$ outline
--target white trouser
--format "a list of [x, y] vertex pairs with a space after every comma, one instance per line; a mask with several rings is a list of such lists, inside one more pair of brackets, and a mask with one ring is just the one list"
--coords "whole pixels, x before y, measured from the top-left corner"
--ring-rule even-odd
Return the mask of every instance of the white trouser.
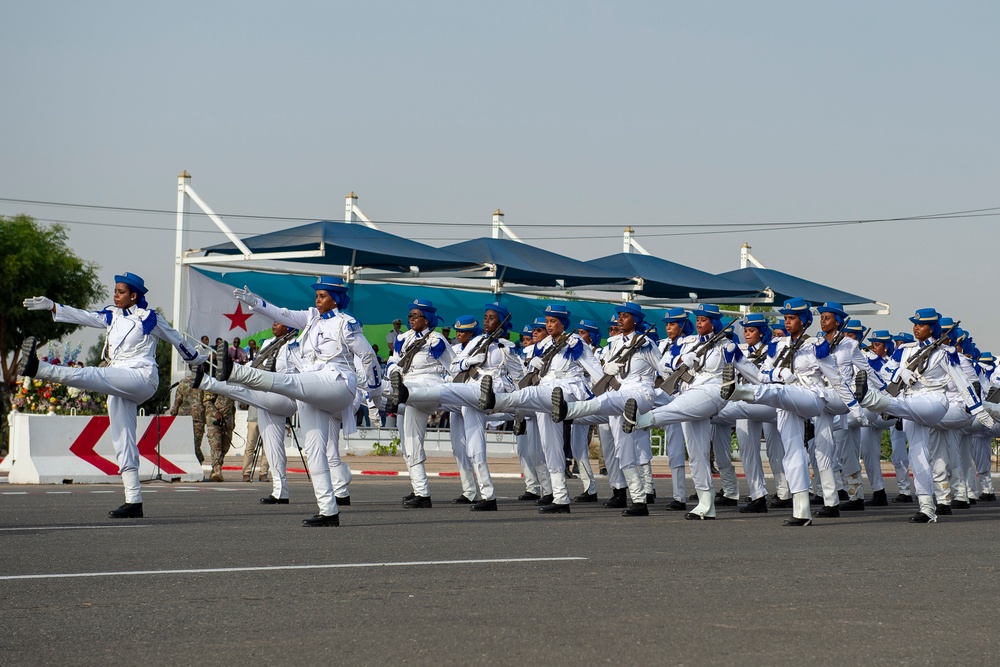
[[593, 472], [589, 452], [589, 426], [581, 423], [575, 423], [571, 425], [570, 436], [571, 451], [579, 466], [579, 477], [583, 485], [583, 492], [591, 495], [597, 493], [596, 479]]
[[618, 444], [614, 436], [614, 432], [608, 424], [603, 424], [598, 427], [599, 435], [609, 483], [612, 490], [625, 488], [626, 484], [626, 480], [622, 472], [617, 453]]
[[289, 498], [289, 489], [287, 477], [287, 459], [284, 445], [285, 437], [285, 417], [259, 408], [258, 415], [258, 424], [262, 439], [264, 451], [270, 466], [270, 471], [272, 478], [272, 494], [275, 498], [284, 499]]
[[541, 450], [538, 431], [533, 418], [526, 420], [525, 433], [516, 437], [518, 455], [525, 481], [526, 492], [542, 495], [543, 480], [546, 486], [550, 485], [547, 470], [543, 469], [544, 475], [539, 475], [539, 468], [544, 467], [544, 457]]
[[903, 422], [900, 419], [899, 423], [901, 427], [897, 429], [894, 424], [889, 430], [890, 434], [891, 452], [890, 458], [895, 470], [897, 485], [899, 493], [903, 495], [911, 495], [911, 490], [909, 464], [909, 457], [907, 449], [906, 433], [902, 426]]
[[864, 426], [861, 430], [861, 456], [864, 461], [866, 473], [873, 492], [884, 490], [884, 482], [881, 470], [881, 443], [884, 429]]
[[671, 471], [673, 490], [673, 498], [682, 503], [686, 502], [686, 451], [683, 432], [680, 424], [671, 424], [664, 427], [664, 436], [666, 440], [666, 450]]
[[771, 384], [754, 386], [754, 402], [776, 408], [776, 423], [783, 447], [782, 469], [787, 483], [789, 493], [794, 494], [808, 491], [810, 483], [808, 464], [809, 456], [804, 441], [805, 420], [815, 417], [821, 413], [825, 406], [825, 401], [818, 391], [797, 385], [782, 385]]
[[289, 417], [295, 414], [297, 408], [296, 401], [280, 394], [257, 390], [241, 385], [218, 381], [207, 375], [200, 382], [199, 389], [231, 398], [236, 401], [246, 403], [280, 416]]
[[986, 494], [995, 493], [992, 480], [991, 439], [988, 435], [973, 435], [973, 459], [976, 465], [977, 477], [981, 494]]
[[736, 433], [739, 446], [740, 456], [751, 500], [756, 500], [765, 496], [767, 492], [760, 453], [761, 449], [761, 437], [763, 429], [763, 422], [744, 419], [739, 419], [736, 423]]
[[[599, 417], [607, 420], [614, 447], [614, 464], [616, 468], [616, 477], [620, 471], [650, 462], [652, 454], [651, 449], [646, 453], [643, 441], [648, 441], [648, 433], [637, 430], [627, 434], [623, 430], [623, 413], [626, 402], [630, 399], [636, 400], [639, 412], [646, 412], [653, 407], [652, 392], [645, 388], [637, 387], [607, 392], [598, 397], [589, 400], [569, 402], [567, 418], [581, 421], [588, 417]], [[623, 475], [620, 479], [621, 486], [612, 485], [613, 488], [623, 488], [626, 479]], [[608, 464], [609, 458], [606, 452], [604, 461]], [[609, 465], [609, 477], [612, 469]]]
[[790, 495], [783, 468], [784, 448], [780, 433], [777, 427], [776, 421], [777, 417], [775, 411], [775, 421], [763, 422], [763, 429], [765, 445], [765, 451], [768, 458], [770, 468], [775, 480], [775, 494], [780, 499], [788, 499]]
[[913, 474], [913, 485], [918, 496], [932, 496], [934, 491], [934, 461], [945, 461], [947, 454], [944, 438], [931, 438], [931, 430], [941, 422], [948, 410], [948, 402], [944, 392], [926, 392], [903, 397], [882, 397], [885, 407], [882, 411], [908, 421], [907, 439], [909, 443], [909, 459]]
[[330, 417], [327, 450], [327, 456], [334, 493], [339, 498], [346, 498], [350, 496], [349, 484], [352, 480], [352, 474], [348, 465], [342, 462], [339, 449], [339, 442], [343, 425], [340, 415]]
[[136, 436], [137, 406], [155, 395], [159, 380], [157, 367], [152, 365], [134, 368], [114, 366], [104, 367], [72, 367], [56, 366], [39, 361], [39, 367], [35, 377], [40, 380], [47, 380], [67, 386], [108, 395], [107, 402], [111, 436], [124, 486], [126, 503], [142, 503], [142, 498], [138, 475], [139, 455]]
[[683, 392], [666, 406], [655, 408], [651, 414], [654, 426], [662, 426], [680, 423], [682, 428], [691, 466], [691, 474], [696, 491], [708, 491], [713, 489], [710, 464], [711, 428], [710, 419], [718, 413], [726, 402], [720, 396], [718, 383], [692, 387]]
[[332, 483], [327, 449], [329, 441], [331, 424], [330, 414], [307, 403], [299, 401], [298, 408], [300, 425], [304, 433], [303, 448], [319, 509], [319, 515], [330, 516], [339, 513]]
[[739, 499], [738, 479], [731, 455], [732, 451], [732, 425], [716, 423], [713, 419], [711, 423], [710, 435], [716, 466], [719, 471], [725, 497], [732, 499]]

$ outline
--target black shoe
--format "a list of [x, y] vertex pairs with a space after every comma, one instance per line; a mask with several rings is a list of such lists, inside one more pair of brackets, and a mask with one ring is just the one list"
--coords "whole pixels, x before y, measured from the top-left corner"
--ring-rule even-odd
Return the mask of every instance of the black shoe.
[[28, 337], [23, 342], [21, 348], [21, 354], [17, 366], [17, 375], [25, 377], [35, 377], [38, 371], [39, 361], [36, 353], [37, 341], [36, 337]]
[[664, 509], [668, 511], [687, 511], [687, 504], [683, 502], [673, 499]]
[[888, 501], [886, 493], [884, 489], [877, 490], [879, 491], [874, 491], [870, 500], [866, 501], [865, 505], [871, 507], [884, 506], [888, 506]]
[[969, 497], [968, 501], [971, 507], [977, 504], [978, 499], [973, 497]]
[[643, 503], [633, 503], [630, 507], [622, 511], [622, 516], [649, 516], [647, 504]]
[[540, 497], [536, 502], [536, 506], [546, 506], [552, 504], [554, 500], [554, 494], [545, 494]]
[[838, 489], [838, 500], [841, 502], [845, 502], [850, 500], [849, 494], [843, 489]]
[[971, 505], [968, 501], [955, 500], [952, 504], [953, 509], [963, 510], [970, 509]]
[[229, 354], [227, 341], [223, 339], [215, 347], [217, 364], [215, 371], [215, 379], [219, 381], [227, 381], [232, 373], [233, 365], [233, 360]]
[[623, 423], [622, 430], [626, 433], [632, 433], [636, 427], [638, 408], [637, 403], [635, 399], [631, 398], [626, 401], [623, 413]]
[[690, 501], [696, 502], [698, 501], [698, 497], [696, 493], [688, 496], [687, 500]]
[[824, 499], [822, 495], [810, 493], [809, 499], [810, 505], [820, 505], [820, 506], [825, 504]]
[[111, 518], [143, 518], [143, 506], [141, 502], [139, 503], [125, 503], [116, 509], [109, 512], [108, 516]]
[[825, 506], [825, 505], [816, 512], [816, 516], [824, 518], [839, 518], [841, 515], [839, 506]]
[[697, 514], [693, 512], [689, 512], [684, 515], [685, 520], [715, 520], [715, 517], [713, 517]]
[[473, 504], [470, 508], [470, 511], [498, 511], [498, 507], [496, 499], [489, 500], [482, 500]]
[[302, 527], [317, 527], [340, 526], [339, 514], [330, 516], [317, 514], [310, 518], [302, 521]]
[[730, 498], [721, 493], [721, 495], [717, 494], [714, 502], [717, 507], [722, 506], [738, 506], [738, 499]]
[[932, 522], [931, 517], [919, 511], [918, 513], [910, 517], [909, 520], [910, 523], [926, 524]]
[[193, 389], [198, 389], [200, 386], [205, 374], [205, 364], [200, 364], [193, 368], [194, 374], [191, 385]]
[[734, 364], [725, 364], [722, 371], [722, 384], [720, 390], [721, 397], [727, 400], [731, 397], [735, 390], [735, 378], [736, 376]]
[[554, 423], [561, 423], [566, 417], [568, 406], [563, 396], [563, 392], [562, 388], [558, 386], [552, 389], [551, 401], [552, 405], [551, 410], [551, 418]]
[[867, 393], [868, 384], [867, 379], [867, 372], [862, 370], [857, 372], [855, 376], [854, 398], [860, 403], [863, 401]]
[[951, 505], [937, 504], [935, 508], [935, 513], [938, 515], [952, 515], [952, 509]]
[[767, 513], [768, 509], [767, 502], [765, 497], [761, 497], [751, 501], [739, 509], [739, 513]]
[[523, 418], [515, 418], [513, 425], [513, 434], [516, 436], [524, 435], [526, 432], [526, 420]]
[[573, 473], [578, 475], [580, 473], [579, 464], [578, 460], [574, 459], [572, 470]]
[[454, 504], [458, 504], [471, 505], [475, 503], [475, 501], [470, 499], [463, 495], [456, 498], [451, 502]]
[[272, 495], [270, 495], [259, 499], [259, 503], [267, 505], [282, 504], [289, 504], [289, 498], [277, 498]]
[[[496, 397], [493, 388], [493, 376], [488, 374], [483, 376], [481, 383], [481, 392], [479, 400], [479, 409], [483, 411], [493, 410], [496, 404]], [[517, 429], [517, 423], [515, 420], [515, 434]]]
[[865, 503], [863, 499], [856, 499], [854, 500], [850, 500], [839, 505], [839, 511], [864, 511], [865, 507]]
[[572, 499], [573, 502], [578, 503], [598, 502], [598, 497], [597, 493], [590, 494], [585, 492], [577, 496]]
[[650, 493], [646, 493], [646, 504], [655, 504], [656, 498], [656, 494], [655, 489], [654, 491]]
[[713, 475], [719, 475], [720, 473], [713, 461], [710, 466], [710, 473]]
[[351, 496], [346, 496], [344, 497], [336, 497], [336, 503], [340, 506], [351, 506]]
[[402, 373], [393, 373], [390, 382], [392, 390], [391, 396], [389, 402], [397, 408], [401, 404], [405, 404], [408, 399], [408, 390], [405, 384]]
[[997, 498], [995, 493], [985, 493], [980, 495], [979, 500], [983, 502], [995, 502]]
[[564, 470], [564, 474], [566, 479], [576, 479], [578, 475], [574, 475], [572, 471], [572, 466], [571, 459], [567, 459], [566, 464]]
[[403, 503], [403, 507], [408, 508], [431, 508], [432, 504], [431, 497], [417, 496], [415, 495], [412, 499], [408, 500]]
[[900, 494], [893, 498], [892, 503], [914, 503], [912, 495], [904, 494]]
[[541, 497], [540, 495], [532, 492], [526, 492], [520, 495], [516, 500], [523, 501], [538, 501]]
[[402, 502], [405, 503], [412, 500], [416, 497], [414, 493], [412, 492], [407, 495], [403, 497], [402, 498]]
[[786, 499], [779, 499], [773, 500], [768, 503], [768, 507], [772, 509], [778, 509], [793, 508], [793, 502], [791, 498]]
[[542, 514], [571, 513], [570, 504], [557, 504], [551, 503], [539, 508], [538, 512]]
[[607, 476], [608, 472], [607, 473], [607, 468], [604, 467], [600, 468], [600, 469], [598, 474], [602, 475]]
[[628, 506], [626, 489], [622, 488], [623, 489], [613, 489], [613, 493], [611, 498], [603, 503], [603, 507], [611, 509], [623, 509]]
[[805, 444], [808, 445], [809, 442], [815, 438], [815, 426], [811, 420], [805, 420], [804, 427], [804, 435], [803, 439]]
[[812, 519], [796, 518], [792, 517], [784, 520], [782, 524], [784, 526], [792, 526], [796, 527], [803, 526], [808, 526], [812, 524]]

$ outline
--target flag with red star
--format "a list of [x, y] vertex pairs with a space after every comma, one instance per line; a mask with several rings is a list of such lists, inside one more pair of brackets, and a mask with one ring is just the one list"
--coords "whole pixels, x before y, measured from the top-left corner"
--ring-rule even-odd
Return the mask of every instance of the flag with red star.
[[190, 271], [189, 276], [189, 297], [190, 310], [188, 333], [197, 338], [207, 335], [212, 343], [219, 337], [229, 341], [238, 336], [244, 340], [258, 332], [271, 329], [272, 321], [263, 315], [251, 312], [248, 306], [232, 297], [233, 287], [217, 281], [197, 271]]

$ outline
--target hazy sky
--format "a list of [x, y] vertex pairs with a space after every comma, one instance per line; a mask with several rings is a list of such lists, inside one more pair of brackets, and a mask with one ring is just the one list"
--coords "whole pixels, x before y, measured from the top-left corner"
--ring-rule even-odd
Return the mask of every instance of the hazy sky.
[[[648, 251], [713, 273], [738, 268], [739, 246], [748, 241], [757, 257], [771, 267], [892, 304], [892, 316], [865, 319], [877, 328], [904, 329], [914, 308], [932, 306], [963, 321], [984, 349], [998, 350], [1000, 317], [989, 299], [996, 216], [779, 229], [763, 224], [896, 218], [1000, 207], [998, 2], [535, 2], [196, 2], [20, 2], [5, 6], [0, 54], [2, 145], [0, 198], [160, 210], [165, 213], [121, 212], [0, 201], [0, 214], [66, 221], [76, 253], [101, 265], [104, 278], [128, 269], [145, 276], [152, 304], [171, 312], [176, 176], [186, 168], [196, 191], [243, 236], [301, 223], [238, 218], [242, 215], [343, 219], [343, 196], [353, 190], [372, 219], [422, 224], [381, 224], [382, 229], [437, 245], [488, 235], [491, 213], [499, 206], [520, 235], [542, 247], [585, 260], [620, 251], [622, 227], [631, 225]], [[217, 233], [194, 234], [192, 247], [223, 241]]]

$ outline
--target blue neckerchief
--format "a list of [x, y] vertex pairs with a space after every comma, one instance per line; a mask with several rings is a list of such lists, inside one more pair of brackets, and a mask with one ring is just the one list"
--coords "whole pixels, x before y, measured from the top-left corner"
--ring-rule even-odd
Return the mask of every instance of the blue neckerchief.
[[701, 335], [703, 336], [699, 336], [699, 342], [703, 343], [708, 341], [711, 337], [712, 336], [706, 335]]

